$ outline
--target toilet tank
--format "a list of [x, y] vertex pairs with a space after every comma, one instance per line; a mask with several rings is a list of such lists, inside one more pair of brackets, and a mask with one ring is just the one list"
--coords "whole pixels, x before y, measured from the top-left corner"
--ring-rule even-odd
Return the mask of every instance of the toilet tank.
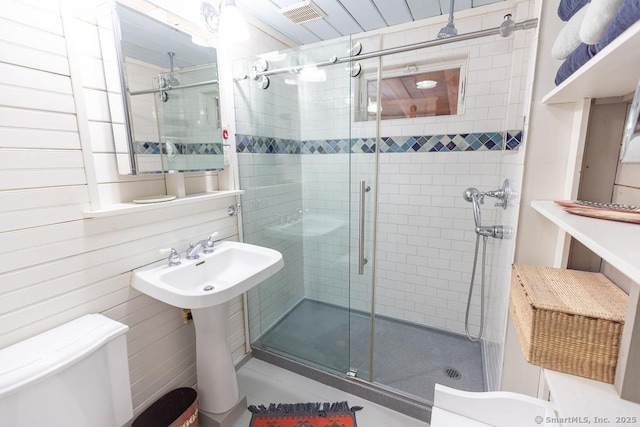
[[127, 326], [99, 314], [89, 314], [16, 344], [0, 350], [0, 425], [18, 427], [36, 426], [59, 427], [120, 427], [133, 417], [126, 342]]

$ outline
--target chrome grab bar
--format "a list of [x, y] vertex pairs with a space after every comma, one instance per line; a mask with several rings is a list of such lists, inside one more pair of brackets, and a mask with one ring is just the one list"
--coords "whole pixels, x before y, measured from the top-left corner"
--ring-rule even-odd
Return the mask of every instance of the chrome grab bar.
[[364, 267], [368, 261], [365, 257], [364, 245], [365, 237], [365, 209], [366, 199], [365, 197], [366, 193], [370, 191], [370, 187], [366, 186], [366, 181], [362, 180], [364, 181], [360, 181], [360, 195], [359, 218], [359, 245], [358, 268], [358, 274], [363, 276], [364, 272]]

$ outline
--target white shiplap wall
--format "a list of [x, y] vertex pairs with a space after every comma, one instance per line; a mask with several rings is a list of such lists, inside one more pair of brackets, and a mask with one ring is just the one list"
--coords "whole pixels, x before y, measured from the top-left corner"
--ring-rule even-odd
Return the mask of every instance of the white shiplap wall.
[[[125, 177], [117, 174], [108, 98], [101, 67], [101, 55], [93, 9], [87, 5], [73, 10], [73, 14], [62, 13], [57, 1], [4, 0], [0, 22], [0, 349], [88, 313], [98, 312], [129, 325], [127, 337], [134, 409], [137, 414], [167, 391], [180, 386], [192, 386], [196, 383], [194, 327], [183, 323], [180, 310], [138, 293], [129, 286], [131, 270], [159, 260], [158, 249], [169, 246], [183, 250], [189, 242], [202, 238], [212, 231], [219, 231], [221, 239], [238, 240], [237, 217], [227, 217], [227, 206], [236, 204], [235, 197], [155, 210], [151, 213], [126, 214], [107, 218], [84, 219], [83, 213], [99, 200], [104, 204], [129, 200], [131, 196], [164, 193], [165, 185], [163, 176]], [[245, 341], [242, 299], [238, 297], [231, 303], [228, 339], [235, 361], [245, 354]], [[199, 174], [187, 179], [187, 188], [197, 191], [218, 189], [215, 175]]]

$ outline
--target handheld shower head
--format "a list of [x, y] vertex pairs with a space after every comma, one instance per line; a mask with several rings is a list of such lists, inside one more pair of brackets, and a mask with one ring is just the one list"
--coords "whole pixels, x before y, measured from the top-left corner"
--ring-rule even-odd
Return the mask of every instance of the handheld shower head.
[[482, 204], [484, 196], [478, 189], [472, 187], [467, 189], [463, 193], [463, 197], [465, 201], [472, 203], [473, 208], [473, 212], [476, 229], [479, 229], [481, 226], [481, 217], [480, 204]]
[[468, 202], [472, 202], [475, 195], [480, 194], [479, 190], [475, 188], [471, 187], [469, 188], [468, 188], [463, 192], [463, 196], [464, 200]]

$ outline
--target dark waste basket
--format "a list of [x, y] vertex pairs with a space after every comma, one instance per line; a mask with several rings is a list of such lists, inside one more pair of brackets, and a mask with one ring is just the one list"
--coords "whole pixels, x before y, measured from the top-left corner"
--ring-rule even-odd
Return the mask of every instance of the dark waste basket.
[[176, 389], [166, 394], [148, 408], [136, 418], [131, 427], [198, 427], [198, 414], [197, 393], [194, 389], [185, 387]]

